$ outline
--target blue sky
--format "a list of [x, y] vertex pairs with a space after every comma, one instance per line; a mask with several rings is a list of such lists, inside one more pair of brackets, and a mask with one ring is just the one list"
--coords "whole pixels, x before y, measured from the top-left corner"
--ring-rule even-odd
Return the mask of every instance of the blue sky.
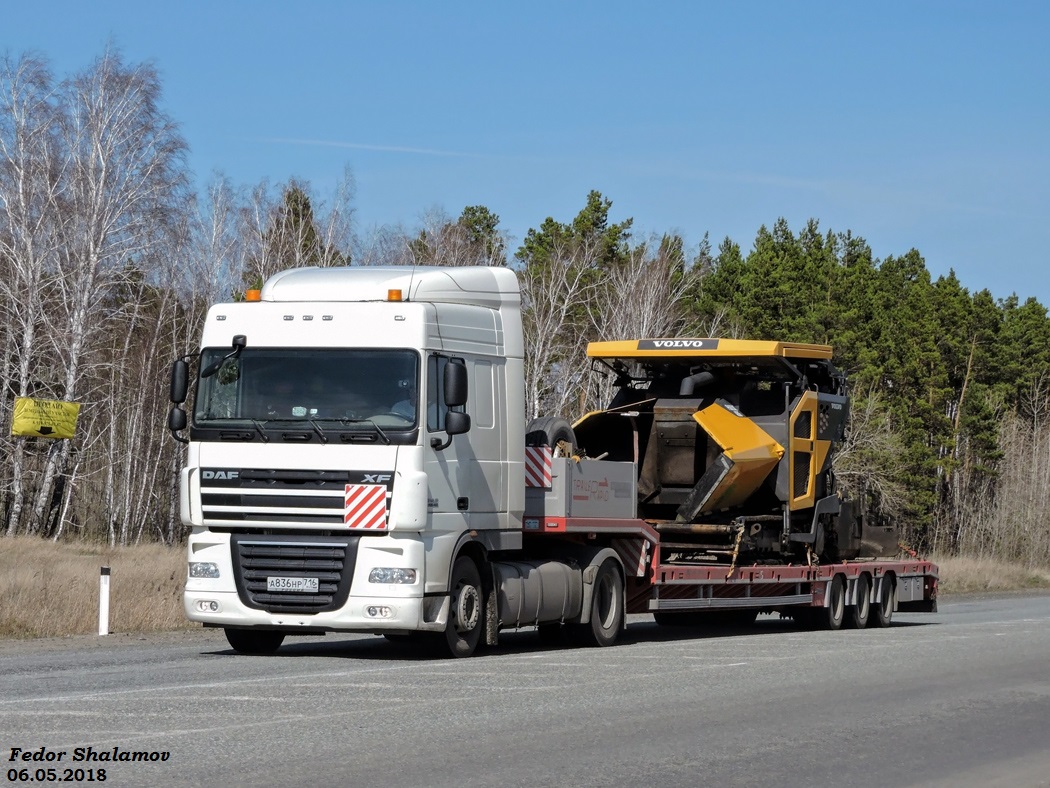
[[918, 248], [934, 277], [953, 269], [967, 288], [1050, 301], [1050, 6], [1035, 2], [615, 2], [171, 2], [5, 2], [0, 27], [0, 49], [15, 56], [31, 49], [46, 56], [61, 77], [88, 65], [113, 40], [129, 61], [151, 60], [161, 72], [165, 105], [191, 147], [190, 163], [201, 185], [217, 170], [239, 185], [301, 177], [324, 194], [349, 165], [355, 177], [358, 227], [398, 223], [411, 228], [436, 207], [456, 217], [465, 205], [486, 204], [517, 243], [547, 216], [570, 222], [594, 188], [613, 201], [612, 221], [633, 217], [636, 237], [677, 231], [694, 247], [707, 231], [715, 245], [727, 235], [748, 251], [760, 226], [784, 217], [796, 232], [812, 217], [825, 229], [865, 236], [879, 259]]

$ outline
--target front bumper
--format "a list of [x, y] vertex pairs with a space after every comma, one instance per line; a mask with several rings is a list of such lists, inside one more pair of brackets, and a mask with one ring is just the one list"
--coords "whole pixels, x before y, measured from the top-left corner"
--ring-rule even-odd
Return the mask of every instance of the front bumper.
[[448, 597], [409, 598], [387, 597], [350, 597], [345, 605], [338, 610], [308, 615], [273, 613], [248, 607], [242, 603], [237, 592], [212, 592], [187, 590], [184, 594], [184, 610], [190, 620], [213, 626], [279, 628], [287, 630], [369, 632], [443, 631], [447, 620], [449, 602]]
[[[381, 632], [442, 631], [448, 618], [448, 595], [424, 595], [424, 545], [417, 539], [388, 535], [338, 540], [303, 537], [277, 536], [242, 537], [200, 529], [191, 535], [188, 546], [188, 561], [214, 564], [218, 577], [187, 577], [183, 607], [188, 619], [213, 626], [276, 628], [287, 630]], [[310, 604], [319, 598], [306, 595], [284, 594], [278, 599], [266, 592], [268, 575], [297, 577], [311, 574], [298, 552], [331, 552], [333, 541], [354, 542], [334, 559], [326, 554], [319, 559], [328, 565], [333, 560], [343, 561], [336, 592], [328, 597], [329, 601], [310, 610]], [[372, 569], [382, 567], [416, 569], [416, 582], [409, 584], [371, 583], [368, 579]], [[322, 585], [333, 582], [331, 565], [317, 570]]]

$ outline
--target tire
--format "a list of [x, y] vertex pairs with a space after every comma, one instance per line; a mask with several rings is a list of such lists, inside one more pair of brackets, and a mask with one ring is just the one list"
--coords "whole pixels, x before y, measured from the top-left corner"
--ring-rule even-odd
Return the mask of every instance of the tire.
[[[571, 425], [565, 419], [557, 417], [540, 417], [530, 422], [526, 430], [525, 445], [531, 447], [550, 446], [553, 450], [557, 450], [559, 443], [567, 443], [571, 448], [571, 454], [577, 453], [578, 448], [575, 435]], [[556, 451], [555, 456], [563, 456]]]
[[822, 620], [823, 628], [831, 630], [838, 630], [842, 628], [845, 618], [846, 583], [843, 575], [836, 575], [828, 586], [828, 606], [822, 610], [824, 615]]
[[260, 630], [225, 628], [224, 632], [230, 646], [236, 651], [243, 654], [260, 655], [271, 654], [277, 651], [285, 637], [284, 633], [270, 630]]
[[856, 581], [856, 605], [849, 606], [847, 622], [850, 628], [863, 629], [867, 627], [871, 611], [870, 596], [871, 585], [869, 575], [861, 573]]
[[605, 647], [613, 645], [618, 638], [624, 622], [624, 584], [617, 563], [611, 558], [605, 560], [599, 568], [594, 580], [591, 603], [589, 624], [576, 625], [576, 634], [582, 645]]
[[896, 599], [895, 582], [892, 574], [883, 577], [880, 584], [878, 601], [873, 605], [871, 618], [869, 623], [875, 627], [884, 628], [891, 626], [894, 604]]
[[460, 556], [455, 560], [450, 580], [450, 593], [451, 599], [448, 618], [444, 638], [449, 654], [454, 657], [470, 657], [478, 646], [484, 626], [484, 597], [480, 573], [474, 561], [466, 556]]

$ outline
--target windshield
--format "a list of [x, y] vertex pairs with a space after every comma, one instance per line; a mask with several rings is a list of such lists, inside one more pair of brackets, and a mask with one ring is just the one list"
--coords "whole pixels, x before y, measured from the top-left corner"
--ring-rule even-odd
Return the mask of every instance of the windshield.
[[[195, 406], [195, 420], [198, 426], [223, 425], [235, 422], [299, 421], [307, 424], [344, 424], [369, 423], [385, 429], [406, 430], [416, 427], [418, 410], [416, 395], [419, 377], [419, 357], [416, 351], [383, 349], [249, 348], [244, 349], [237, 358], [227, 360], [215, 374], [200, 379]], [[200, 370], [230, 353], [230, 348], [210, 348], [202, 352]]]

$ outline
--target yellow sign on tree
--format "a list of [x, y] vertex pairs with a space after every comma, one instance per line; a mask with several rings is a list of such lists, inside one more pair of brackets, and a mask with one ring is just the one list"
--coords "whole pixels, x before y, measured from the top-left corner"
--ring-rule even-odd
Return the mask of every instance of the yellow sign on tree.
[[15, 399], [12, 427], [12, 436], [19, 436], [70, 439], [74, 436], [80, 404], [69, 402], [20, 397]]

